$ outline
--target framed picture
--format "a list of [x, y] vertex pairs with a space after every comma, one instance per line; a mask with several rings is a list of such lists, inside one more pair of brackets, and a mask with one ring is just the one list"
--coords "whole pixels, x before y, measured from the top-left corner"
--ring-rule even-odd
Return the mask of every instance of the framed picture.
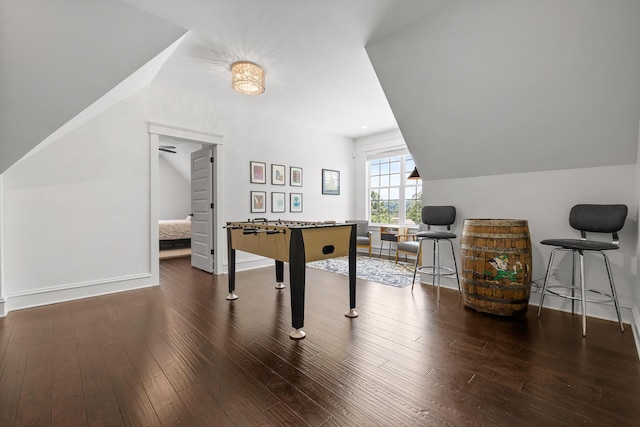
[[282, 213], [286, 211], [286, 207], [285, 194], [284, 192], [271, 192], [271, 212], [276, 213]]
[[266, 192], [262, 191], [251, 191], [251, 213], [262, 213], [266, 212]]
[[286, 169], [284, 165], [271, 164], [271, 184], [276, 185], [285, 185], [285, 177]]
[[322, 169], [322, 194], [333, 195], [340, 195], [340, 172], [334, 170]]
[[302, 168], [298, 167], [290, 167], [290, 185], [292, 186], [296, 186], [301, 187], [302, 185]]
[[303, 201], [302, 197], [303, 197], [302, 193], [290, 193], [290, 212], [302, 212], [303, 208]]
[[266, 164], [262, 162], [250, 161], [250, 182], [253, 183], [266, 184]]

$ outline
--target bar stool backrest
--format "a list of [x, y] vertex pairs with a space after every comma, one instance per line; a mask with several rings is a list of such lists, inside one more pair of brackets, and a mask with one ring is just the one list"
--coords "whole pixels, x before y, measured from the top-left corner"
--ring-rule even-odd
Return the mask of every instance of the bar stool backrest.
[[428, 230], [431, 225], [442, 226], [447, 226], [447, 230], [450, 230], [450, 226], [455, 222], [456, 216], [456, 208], [453, 206], [423, 206], [421, 214], [422, 222], [427, 225]]
[[608, 205], [592, 204], [579, 204], [572, 207], [569, 218], [570, 225], [575, 229], [580, 231], [582, 239], [586, 239], [586, 232], [607, 233], [612, 233], [614, 242], [618, 242], [618, 237], [617, 232], [623, 228], [627, 216], [628, 210], [627, 206], [623, 204], [612, 204]]

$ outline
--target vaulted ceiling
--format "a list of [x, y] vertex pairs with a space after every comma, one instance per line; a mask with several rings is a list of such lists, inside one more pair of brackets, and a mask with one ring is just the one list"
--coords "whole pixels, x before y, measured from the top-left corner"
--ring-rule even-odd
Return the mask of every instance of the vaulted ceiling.
[[0, 6], [0, 174], [63, 125], [87, 108], [178, 39], [186, 30], [117, 1], [111, 1], [107, 4], [101, 0], [65, 0], [59, 1], [37, 0], [3, 0]]
[[[420, 16], [438, 11], [448, 0], [269, 0], [55, 0], [5, 0], [0, 5], [0, 45], [2, 57], [0, 64], [0, 173], [188, 31], [155, 78], [156, 83], [207, 96], [228, 108], [250, 109], [260, 113], [340, 135], [355, 137], [397, 128], [396, 122], [364, 48], [367, 42], [393, 32]], [[266, 71], [266, 93], [257, 97], [242, 96], [230, 89], [229, 65], [236, 60], [248, 60], [260, 64]]]
[[[530, 3], [507, 0], [83, 0], [3, 0], [0, 7], [0, 173], [33, 148], [70, 124], [81, 123], [78, 114], [118, 91], [111, 103], [149, 83], [206, 96], [223, 108], [249, 110], [331, 133], [354, 138], [399, 128], [424, 176], [432, 179], [617, 164], [635, 162], [640, 111], [640, 25], [640, 4], [635, 0], [538, 0]], [[229, 65], [238, 60], [254, 61], [266, 69], [266, 92], [259, 96], [243, 96], [230, 89]], [[135, 74], [143, 74], [133, 84], [123, 85]]]

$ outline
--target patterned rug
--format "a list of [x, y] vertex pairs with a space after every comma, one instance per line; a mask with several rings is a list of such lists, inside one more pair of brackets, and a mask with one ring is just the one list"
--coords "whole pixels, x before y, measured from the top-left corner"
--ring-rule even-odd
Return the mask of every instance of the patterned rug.
[[[411, 285], [413, 274], [413, 263], [401, 263], [395, 264], [395, 260], [387, 260], [358, 255], [357, 259], [356, 272], [357, 278], [400, 288]], [[343, 275], [348, 275], [348, 257], [341, 257], [307, 263], [307, 267], [314, 268]]]

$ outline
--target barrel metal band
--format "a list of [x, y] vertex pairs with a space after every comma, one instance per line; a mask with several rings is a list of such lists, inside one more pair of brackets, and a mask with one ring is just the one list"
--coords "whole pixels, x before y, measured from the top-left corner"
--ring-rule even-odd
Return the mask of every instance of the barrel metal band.
[[507, 248], [485, 247], [471, 246], [462, 244], [461, 247], [462, 249], [475, 251], [482, 252], [505, 253], [521, 253], [530, 251], [530, 247], [520, 248]]
[[477, 233], [473, 232], [463, 231], [462, 236], [475, 237], [484, 238], [507, 239], [507, 238], [512, 239], [518, 239], [529, 238], [528, 234], [524, 233], [514, 233], [510, 234], [506, 233], [505, 234], [497, 233]]
[[461, 277], [461, 282], [463, 286], [466, 285], [479, 288], [491, 289], [504, 291], [506, 290], [510, 290], [514, 291], [530, 289], [532, 284], [528, 284], [513, 282], [509, 284], [502, 284], [496, 281], [478, 281], [469, 279], [465, 277]]
[[528, 226], [528, 221], [524, 220], [513, 220], [503, 219], [505, 220], [497, 219], [464, 219], [464, 225], [479, 226], [484, 226], [482, 227], [491, 226], [506, 226], [510, 227], [517, 226]]
[[491, 302], [496, 302], [502, 304], [508, 304], [513, 305], [520, 304], [524, 304], [528, 303], [529, 299], [528, 298], [516, 299], [511, 299], [507, 301], [502, 298], [497, 298], [484, 295], [474, 294], [467, 292], [467, 297], [473, 299]]

